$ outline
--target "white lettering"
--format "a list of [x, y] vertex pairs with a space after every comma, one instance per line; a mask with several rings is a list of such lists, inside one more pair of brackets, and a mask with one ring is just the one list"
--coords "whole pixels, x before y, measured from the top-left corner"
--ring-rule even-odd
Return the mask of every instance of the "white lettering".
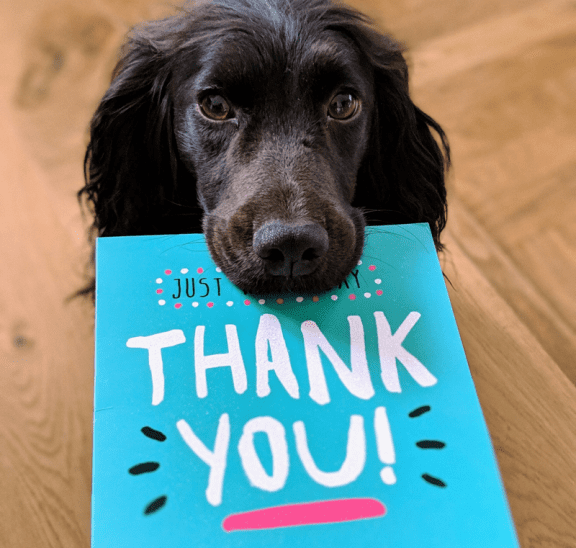
[[319, 470], [314, 461], [309, 450], [304, 423], [302, 421], [298, 421], [293, 424], [293, 428], [295, 436], [297, 452], [304, 467], [311, 478], [316, 482], [327, 487], [336, 487], [346, 485], [356, 480], [362, 471], [364, 467], [366, 459], [366, 442], [363, 417], [360, 415], [351, 415], [346, 452], [346, 457], [340, 469], [334, 472], [326, 472]]
[[[249, 420], [245, 425], [238, 446], [239, 453], [244, 470], [251, 484], [256, 487], [269, 492], [278, 491], [284, 487], [289, 471], [289, 457], [284, 426], [275, 418], [263, 416]], [[262, 432], [267, 435], [272, 455], [273, 473], [269, 476], [263, 466], [254, 446], [254, 434], [258, 432]]]
[[360, 316], [349, 316], [348, 320], [350, 327], [350, 343], [351, 369], [348, 368], [322, 333], [315, 322], [309, 320], [302, 323], [301, 328], [304, 338], [305, 352], [308, 370], [310, 386], [310, 396], [313, 400], [322, 405], [329, 403], [330, 398], [320, 355], [319, 348], [323, 351], [333, 366], [338, 376], [350, 393], [359, 398], [367, 400], [375, 394], [372, 384], [367, 363], [363, 325]]
[[[374, 425], [377, 449], [378, 456], [381, 462], [387, 465], [395, 464], [396, 460], [395, 452], [390, 425], [385, 407], [377, 407], [374, 416]], [[396, 479], [394, 471], [391, 466], [385, 466], [380, 473], [382, 481], [388, 485], [396, 484]]]
[[382, 312], [374, 312], [376, 322], [379, 354], [380, 360], [382, 381], [388, 391], [397, 393], [401, 392], [396, 360], [400, 361], [417, 383], [424, 387], [428, 387], [436, 384], [437, 380], [418, 359], [401, 346], [403, 341], [420, 317], [420, 313], [412, 311], [404, 320], [396, 332], [392, 334], [390, 325]]
[[228, 414], [222, 414], [219, 421], [214, 447], [214, 451], [210, 451], [203, 442], [199, 439], [185, 420], [181, 420], [177, 422], [177, 427], [182, 437], [186, 443], [198, 457], [210, 467], [209, 479], [206, 494], [207, 501], [214, 506], [220, 505], [222, 501], [222, 492], [224, 476], [227, 461], [227, 457], [230, 435], [230, 426]]
[[177, 329], [172, 331], [163, 332], [148, 336], [144, 336], [134, 337], [127, 340], [126, 346], [130, 348], [140, 348], [148, 350], [149, 365], [152, 379], [152, 405], [158, 405], [164, 400], [164, 382], [163, 363], [161, 349], [171, 347], [185, 342], [186, 340], [182, 330]]
[[[274, 371], [282, 384], [290, 396], [295, 399], [299, 399], [299, 388], [297, 380], [292, 370], [287, 347], [279, 320], [273, 314], [263, 314], [260, 319], [255, 341], [256, 353], [257, 396], [264, 397], [270, 395], [269, 376], [269, 371]], [[272, 361], [268, 361], [268, 345], [270, 349]]]
[[247, 388], [247, 379], [238, 336], [236, 326], [230, 325], [225, 326], [229, 352], [207, 356], [204, 353], [204, 342], [205, 326], [196, 326], [194, 345], [194, 349], [196, 380], [196, 388], [198, 397], [203, 398], [207, 396], [206, 369], [229, 366], [231, 369], [234, 388], [237, 394], [241, 394], [245, 392]]

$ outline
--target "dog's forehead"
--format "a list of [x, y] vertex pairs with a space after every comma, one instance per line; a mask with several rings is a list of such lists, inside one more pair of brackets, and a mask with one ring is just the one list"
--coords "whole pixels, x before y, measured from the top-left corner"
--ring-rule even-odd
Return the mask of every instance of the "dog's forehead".
[[328, 30], [316, 35], [294, 32], [289, 35], [268, 33], [256, 34], [234, 33], [223, 38], [205, 55], [201, 70], [196, 81], [198, 86], [203, 88], [260, 89], [267, 83], [292, 87], [305, 87], [319, 82], [327, 86], [346, 83], [350, 85], [367, 80], [369, 76], [364, 60], [361, 54], [350, 39], [338, 32]]

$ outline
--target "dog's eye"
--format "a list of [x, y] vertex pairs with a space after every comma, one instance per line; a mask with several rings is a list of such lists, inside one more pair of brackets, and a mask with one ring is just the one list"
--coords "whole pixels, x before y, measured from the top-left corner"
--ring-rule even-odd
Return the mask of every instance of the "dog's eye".
[[199, 105], [202, 112], [208, 118], [219, 121], [225, 120], [231, 117], [231, 107], [223, 96], [215, 94], [213, 95], [209, 95], [203, 98]]
[[359, 100], [350, 93], [339, 93], [332, 98], [328, 108], [328, 115], [332, 118], [338, 120], [344, 120], [352, 117], [357, 112], [359, 105]]

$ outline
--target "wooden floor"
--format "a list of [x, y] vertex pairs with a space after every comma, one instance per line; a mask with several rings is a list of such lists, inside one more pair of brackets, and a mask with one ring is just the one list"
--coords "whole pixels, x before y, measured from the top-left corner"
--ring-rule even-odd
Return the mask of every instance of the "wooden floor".
[[[444, 268], [452, 282], [451, 297], [468, 357], [493, 440], [522, 547], [576, 547], [576, 105], [576, 8], [575, 0], [434, 0], [356, 0], [353, 4], [373, 16], [378, 23], [408, 45], [415, 101], [445, 126], [454, 154]], [[74, 195], [82, 182], [82, 160], [89, 117], [106, 86], [124, 32], [133, 23], [168, 13], [166, 5], [148, 0], [18, 0], [0, 4], [0, 547], [89, 547], [90, 524], [93, 326], [90, 306], [78, 300], [68, 303], [65, 298], [79, 286], [86, 254], [84, 226]]]

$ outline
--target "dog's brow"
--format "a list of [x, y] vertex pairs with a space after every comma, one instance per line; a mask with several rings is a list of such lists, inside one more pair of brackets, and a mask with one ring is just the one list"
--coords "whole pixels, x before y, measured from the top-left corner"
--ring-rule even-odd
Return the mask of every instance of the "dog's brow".
[[313, 43], [303, 60], [303, 70], [313, 84], [318, 85], [323, 88], [335, 87], [345, 85], [355, 87], [362, 86], [363, 82], [361, 60], [351, 46], [343, 41], [325, 41]]
[[244, 39], [240, 41], [227, 40], [216, 52], [211, 55], [211, 62], [205, 64], [210, 68], [200, 75], [198, 82], [202, 88], [229, 88], [237, 91], [244, 87], [250, 87], [266, 78], [272, 76], [269, 73], [272, 68], [277, 68], [281, 64], [285, 64], [285, 60], [278, 60], [277, 63], [272, 63], [263, 57], [256, 46], [249, 40]]

